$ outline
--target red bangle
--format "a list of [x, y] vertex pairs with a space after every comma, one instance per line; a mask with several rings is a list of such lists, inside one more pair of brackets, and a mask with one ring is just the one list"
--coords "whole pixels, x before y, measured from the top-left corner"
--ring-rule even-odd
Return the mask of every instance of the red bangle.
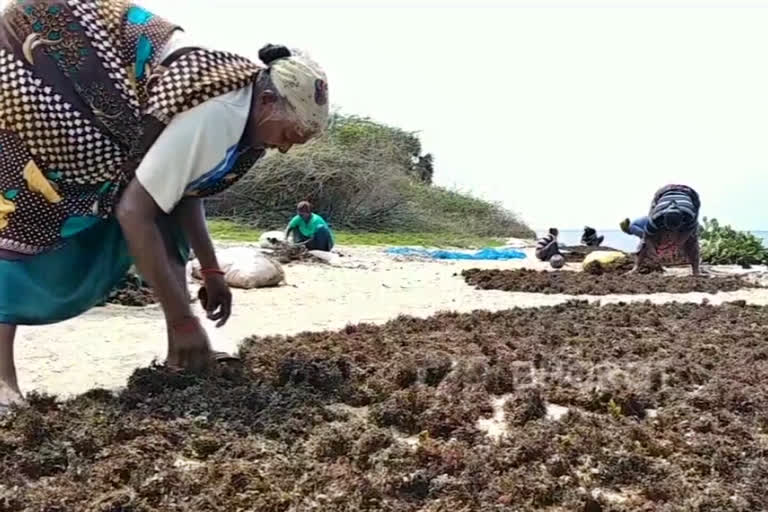
[[219, 275], [223, 276], [227, 273], [217, 268], [201, 268], [200, 272], [202, 276], [215, 275]]
[[182, 320], [171, 324], [171, 329], [175, 332], [185, 334], [190, 334], [196, 332], [199, 328], [199, 322], [198, 318], [193, 316], [194, 317], [186, 317]]

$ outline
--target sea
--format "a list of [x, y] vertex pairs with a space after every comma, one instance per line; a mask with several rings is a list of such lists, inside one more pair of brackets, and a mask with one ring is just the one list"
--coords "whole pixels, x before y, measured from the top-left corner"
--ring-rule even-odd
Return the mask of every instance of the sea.
[[[628, 235], [619, 230], [598, 230], [598, 233], [606, 238], [602, 245], [613, 248], [625, 251], [634, 251], [639, 243], [639, 239], [633, 236]], [[560, 230], [560, 234], [558, 240], [561, 244], [570, 245], [580, 245], [583, 230]], [[768, 247], [768, 231], [761, 230], [759, 231], [750, 231], [762, 240], [764, 246]], [[548, 231], [544, 230], [536, 230], [537, 236], [542, 236]]]

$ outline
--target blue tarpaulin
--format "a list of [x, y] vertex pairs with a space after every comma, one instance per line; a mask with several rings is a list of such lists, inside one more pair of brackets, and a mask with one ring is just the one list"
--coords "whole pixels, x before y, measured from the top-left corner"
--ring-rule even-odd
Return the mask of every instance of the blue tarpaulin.
[[527, 256], [522, 252], [518, 250], [506, 248], [485, 248], [473, 253], [461, 251], [416, 249], [407, 247], [393, 247], [386, 251], [388, 254], [402, 256], [414, 256], [425, 257], [444, 260], [504, 260], [523, 259]]

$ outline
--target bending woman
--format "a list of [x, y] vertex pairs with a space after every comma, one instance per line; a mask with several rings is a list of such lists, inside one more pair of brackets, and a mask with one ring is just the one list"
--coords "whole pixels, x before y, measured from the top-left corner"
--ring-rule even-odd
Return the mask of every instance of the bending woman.
[[326, 76], [314, 62], [281, 46], [267, 46], [260, 51], [261, 64], [230, 53], [201, 48], [188, 41], [179, 27], [123, 0], [60, 1], [18, 0], [5, 9], [0, 18], [0, 296], [0, 407], [21, 398], [13, 357], [16, 326], [49, 324], [77, 316], [103, 300], [133, 262], [153, 287], [166, 318], [169, 366], [195, 369], [211, 364], [212, 354], [206, 332], [192, 312], [184, 272], [190, 246], [202, 264], [207, 297], [207, 317], [221, 327], [231, 313], [231, 293], [223, 279], [206, 226], [202, 198], [226, 189], [251, 169], [270, 147], [284, 152], [321, 132], [329, 118]]
[[622, 231], [640, 237], [642, 241], [638, 250], [634, 272], [644, 267], [649, 260], [655, 260], [662, 254], [682, 251], [692, 268], [693, 275], [700, 275], [700, 250], [698, 236], [698, 218], [701, 205], [698, 193], [690, 187], [683, 185], [668, 185], [658, 190], [653, 198], [648, 216], [637, 219], [631, 223], [626, 218], [621, 224]]

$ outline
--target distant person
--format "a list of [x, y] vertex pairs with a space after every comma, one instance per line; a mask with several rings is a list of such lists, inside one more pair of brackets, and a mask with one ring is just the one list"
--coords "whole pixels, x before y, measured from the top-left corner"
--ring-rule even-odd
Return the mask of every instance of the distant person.
[[686, 185], [668, 185], [658, 190], [653, 198], [648, 216], [642, 217], [631, 222], [627, 219], [621, 222], [620, 227], [625, 233], [639, 237], [642, 241], [638, 250], [634, 272], [643, 267], [649, 258], [655, 259], [662, 254], [682, 251], [690, 264], [694, 275], [700, 275], [700, 260], [698, 234], [698, 219], [700, 207], [700, 199], [696, 191]]
[[554, 256], [560, 254], [558, 243], [559, 232], [557, 228], [550, 228], [545, 236], [541, 237], [537, 242], [535, 254], [540, 261], [549, 261]]
[[591, 247], [598, 247], [602, 244], [604, 240], [604, 236], [598, 236], [597, 231], [593, 228], [588, 226], [584, 228], [584, 232], [581, 239], [582, 244]]
[[293, 242], [299, 244], [303, 244], [310, 250], [318, 250], [327, 252], [331, 251], [334, 245], [334, 240], [332, 232], [324, 219], [319, 215], [313, 213], [310, 203], [306, 201], [302, 201], [297, 206], [297, 214], [290, 222], [287, 227], [285, 235], [287, 241], [293, 233]]

